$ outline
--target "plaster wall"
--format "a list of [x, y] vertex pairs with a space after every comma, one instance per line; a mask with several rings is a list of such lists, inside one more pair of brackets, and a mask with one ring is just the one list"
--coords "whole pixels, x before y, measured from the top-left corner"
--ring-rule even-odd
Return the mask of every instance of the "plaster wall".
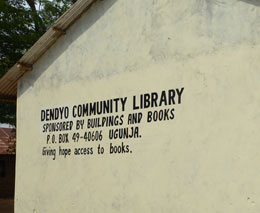
[[[260, 115], [260, 61], [260, 5], [258, 0], [141, 0], [107, 0], [96, 2], [34, 66], [33, 71], [23, 76], [19, 83], [18, 98], [15, 211], [19, 213], [38, 212], [69, 213], [73, 212], [102, 213], [106, 212], [141, 213], [173, 212], [178, 213], [224, 212], [233, 213], [259, 213], [260, 207], [259, 137]], [[71, 109], [75, 105], [116, 98], [127, 97], [126, 109], [109, 115], [124, 115], [124, 127], [138, 126], [139, 130], [138, 138], [109, 140], [109, 130], [118, 127], [104, 127], [77, 131], [74, 125], [72, 130], [63, 132], [68, 133], [70, 142], [65, 144], [46, 144], [47, 133], [43, 133], [43, 124], [48, 123], [41, 120], [41, 110], [67, 106]], [[133, 110], [131, 98], [146, 93], [166, 91], [178, 88], [184, 88], [180, 104]], [[51, 156], [42, 156], [43, 146], [57, 149], [62, 148], [93, 147], [93, 155], [76, 156], [72, 154], [66, 157], [57, 155], [54, 161]], [[147, 122], [147, 111], [161, 110], [174, 108], [174, 119], [160, 122]], [[72, 137], [75, 132], [82, 133], [94, 130], [103, 131], [103, 141], [89, 142], [73, 142]], [[130, 147], [132, 153], [109, 154], [110, 144], [119, 145], [123, 142]], [[135, 112], [141, 112], [143, 116], [141, 123], [127, 125], [127, 115]], [[104, 147], [104, 154], [97, 154], [98, 143]], [[69, 118], [58, 121], [79, 120], [70, 114]], [[83, 118], [87, 122], [87, 116]]]

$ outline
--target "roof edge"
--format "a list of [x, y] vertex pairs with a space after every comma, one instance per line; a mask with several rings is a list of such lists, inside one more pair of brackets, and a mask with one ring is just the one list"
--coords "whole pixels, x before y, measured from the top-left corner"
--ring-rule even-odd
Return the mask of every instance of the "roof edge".
[[40, 38], [18, 61], [13, 67], [9, 69], [7, 73], [0, 79], [0, 101], [4, 101], [15, 102], [17, 98], [17, 84], [20, 78], [28, 71], [32, 70], [35, 63], [43, 56], [45, 52], [53, 46], [59, 38], [65, 34], [69, 27], [75, 23], [79, 19], [83, 13], [87, 11], [93, 3], [98, 0], [79, 0], [68, 10], [47, 30]]
[[16, 102], [17, 97], [15, 96], [5, 96], [0, 94], [0, 101], [9, 102]]

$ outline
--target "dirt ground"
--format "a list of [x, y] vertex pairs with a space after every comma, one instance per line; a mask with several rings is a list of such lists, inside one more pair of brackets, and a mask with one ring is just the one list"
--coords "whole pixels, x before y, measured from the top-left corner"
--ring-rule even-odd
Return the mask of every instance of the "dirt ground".
[[12, 199], [0, 199], [0, 213], [13, 213], [14, 211], [14, 200]]

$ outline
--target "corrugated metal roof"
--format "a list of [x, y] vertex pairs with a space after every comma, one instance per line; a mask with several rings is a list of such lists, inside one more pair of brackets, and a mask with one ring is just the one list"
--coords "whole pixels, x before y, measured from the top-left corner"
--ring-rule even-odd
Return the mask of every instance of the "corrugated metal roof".
[[17, 85], [18, 81], [27, 71], [31, 71], [35, 62], [55, 43], [60, 36], [64, 35], [67, 29], [87, 10], [95, 0], [78, 0], [69, 10], [64, 13], [46, 33], [32, 46], [14, 66], [0, 79], [0, 100], [7, 101], [16, 101], [17, 93]]
[[15, 145], [16, 140], [14, 131], [12, 130], [14, 129], [8, 128], [0, 128], [0, 154], [8, 154], [7, 150]]

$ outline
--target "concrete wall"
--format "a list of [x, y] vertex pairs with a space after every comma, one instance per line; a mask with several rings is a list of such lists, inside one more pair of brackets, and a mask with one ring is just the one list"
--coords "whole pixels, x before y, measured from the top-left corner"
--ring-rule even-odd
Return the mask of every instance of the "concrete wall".
[[[37, 63], [32, 72], [26, 74], [19, 83], [18, 97], [17, 160], [16, 193], [15, 208], [17, 213], [40, 212], [89, 212], [112, 212], [137, 213], [152, 212], [199, 213], [204, 212], [259, 213], [260, 207], [259, 139], [260, 113], [260, 71], [260, 15], [259, 0], [153, 0], [106, 0], [96, 2]], [[74, 106], [87, 103], [127, 97], [124, 111], [120, 104], [117, 112], [92, 116], [73, 117], [72, 111]], [[140, 98], [141, 94], [156, 92], [159, 96], [164, 91], [175, 90], [175, 103], [162, 101], [162, 106], [133, 110], [133, 97]], [[114, 115], [124, 116], [122, 126], [87, 128], [88, 118], [100, 118]], [[41, 112], [58, 107], [69, 107], [69, 117], [51, 121], [41, 120]], [[125, 139], [109, 139], [109, 129], [137, 127], [138, 131], [137, 138]], [[73, 121], [72, 130], [43, 133], [43, 125], [58, 122]], [[147, 121], [149, 112], [165, 111], [174, 109], [174, 119], [152, 122]], [[84, 133], [102, 131], [102, 140], [91, 142], [85, 142]], [[110, 146], [122, 146], [122, 142], [129, 149], [129, 153], [110, 154]], [[128, 116], [132, 113], [142, 113], [142, 120], [138, 123], [128, 125]], [[92, 148], [89, 154], [79, 156], [74, 154], [75, 148]], [[68, 134], [69, 143], [59, 144], [59, 134]], [[60, 149], [72, 149], [72, 154], [65, 157], [58, 154]], [[83, 129], [76, 130], [76, 120], [84, 120]], [[56, 151], [56, 156], [51, 152], [47, 155], [43, 148]], [[98, 146], [104, 147], [104, 154], [98, 154]], [[184, 89], [180, 100], [176, 90]], [[54, 144], [50, 139], [55, 135]]]
[[15, 175], [15, 155], [2, 155], [4, 154], [0, 155], [0, 198], [14, 198], [14, 193]]

